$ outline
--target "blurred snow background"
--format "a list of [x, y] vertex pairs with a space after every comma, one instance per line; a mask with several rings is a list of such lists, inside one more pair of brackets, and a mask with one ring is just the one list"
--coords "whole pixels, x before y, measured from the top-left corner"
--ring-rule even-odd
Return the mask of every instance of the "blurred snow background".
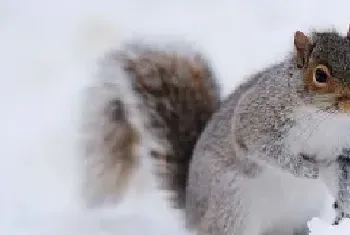
[[[0, 152], [0, 235], [46, 235], [63, 234], [67, 235], [128, 234], [182, 234], [180, 215], [169, 209], [161, 194], [153, 189], [150, 177], [141, 177], [143, 182], [135, 182], [134, 189], [126, 201], [117, 207], [92, 210], [84, 209], [79, 193], [81, 181], [79, 163], [78, 133], [79, 117], [79, 92], [87, 83], [96, 58], [104, 51], [118, 46], [121, 40], [134, 37], [146, 37], [152, 40], [182, 39], [193, 42], [210, 56], [223, 83], [224, 96], [246, 75], [280, 59], [292, 46], [292, 37], [295, 30], [307, 30], [311, 27], [333, 26], [345, 33], [350, 22], [349, 9], [350, 1], [308, 0], [279, 1], [275, 0], [219, 0], [215, 1], [203, 0], [102, 0], [98, 1], [86, 0], [0, 0], [0, 109], [2, 113], [0, 128], [1, 147]], [[331, 227], [328, 222], [332, 216], [331, 210], [326, 210], [324, 217], [310, 222], [311, 235], [344, 235], [350, 233], [350, 222], [346, 221], [337, 227]], [[146, 166], [143, 173], [148, 173]]]

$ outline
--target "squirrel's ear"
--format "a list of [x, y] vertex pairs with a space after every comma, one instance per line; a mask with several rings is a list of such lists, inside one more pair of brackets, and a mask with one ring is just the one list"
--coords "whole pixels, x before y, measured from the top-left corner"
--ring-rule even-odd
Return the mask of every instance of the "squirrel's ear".
[[350, 41], [350, 25], [349, 23], [347, 34], [346, 38], [347, 36], [347, 40], [348, 38]]
[[304, 33], [300, 31], [296, 31], [294, 35], [294, 48], [295, 46], [296, 53], [295, 57], [298, 68], [302, 68], [306, 66], [308, 62], [309, 57], [312, 51], [313, 45], [311, 42], [311, 41]]

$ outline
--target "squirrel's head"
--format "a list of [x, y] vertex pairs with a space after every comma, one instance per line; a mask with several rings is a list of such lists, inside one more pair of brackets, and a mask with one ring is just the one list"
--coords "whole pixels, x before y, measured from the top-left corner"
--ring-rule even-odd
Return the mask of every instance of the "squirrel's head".
[[297, 67], [303, 70], [304, 91], [313, 96], [314, 98], [315, 105], [350, 113], [350, 26], [349, 31], [344, 36], [339, 33], [334, 31], [322, 32], [313, 32], [310, 37], [306, 36], [303, 32], [297, 31], [294, 36], [295, 56]]

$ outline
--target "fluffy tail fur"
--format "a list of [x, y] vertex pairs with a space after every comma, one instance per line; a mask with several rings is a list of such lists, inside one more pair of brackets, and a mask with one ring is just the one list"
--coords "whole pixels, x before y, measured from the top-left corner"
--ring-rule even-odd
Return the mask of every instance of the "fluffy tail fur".
[[142, 158], [149, 156], [155, 160], [157, 174], [162, 183], [161, 188], [173, 190], [176, 194], [175, 207], [183, 207], [184, 203], [188, 168], [194, 146], [196, 142], [211, 116], [218, 108], [220, 101], [220, 94], [216, 79], [209, 63], [204, 56], [188, 47], [179, 45], [160, 48], [140, 43], [132, 43], [124, 46], [122, 50], [111, 52], [101, 60], [95, 82], [85, 93], [85, 112], [84, 139], [86, 163], [86, 193], [91, 203], [98, 203], [109, 198], [114, 200], [123, 194], [133, 173], [140, 165]]

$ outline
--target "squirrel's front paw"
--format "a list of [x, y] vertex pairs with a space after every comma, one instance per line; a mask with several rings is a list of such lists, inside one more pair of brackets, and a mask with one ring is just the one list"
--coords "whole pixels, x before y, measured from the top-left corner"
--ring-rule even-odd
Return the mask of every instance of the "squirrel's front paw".
[[334, 205], [334, 207], [336, 210], [336, 214], [337, 216], [335, 221], [339, 223], [340, 220], [345, 217], [350, 217], [350, 158], [349, 149], [345, 149], [343, 154], [339, 156], [337, 160], [338, 170], [338, 190], [336, 195], [336, 199], [337, 199]]
[[307, 155], [303, 153], [299, 153], [296, 162], [294, 165], [295, 170], [294, 168], [295, 173], [301, 177], [305, 178], [314, 179], [319, 178], [320, 174], [320, 167], [318, 163], [315, 158], [315, 157]]
[[335, 218], [332, 224], [333, 225], [337, 225], [345, 218], [350, 218], [350, 214], [343, 211], [342, 210], [340, 206], [339, 205], [339, 201], [335, 201], [333, 204], [333, 207], [335, 211]]

